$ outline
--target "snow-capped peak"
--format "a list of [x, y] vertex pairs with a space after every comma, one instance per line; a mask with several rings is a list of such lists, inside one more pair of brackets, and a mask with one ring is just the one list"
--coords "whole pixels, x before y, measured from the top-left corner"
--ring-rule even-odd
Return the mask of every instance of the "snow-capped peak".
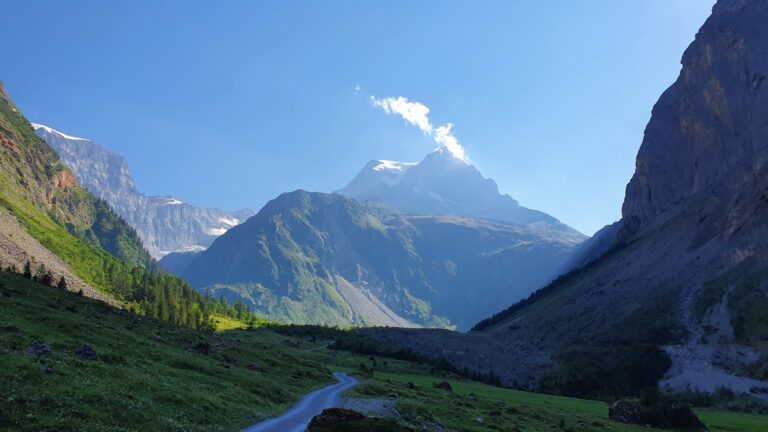
[[390, 171], [404, 171], [413, 166], [418, 164], [415, 162], [402, 162], [387, 160], [377, 160], [378, 164], [371, 168], [375, 171], [381, 171], [385, 170]]
[[42, 129], [48, 133], [55, 134], [69, 140], [82, 141], [91, 141], [87, 139], [71, 136], [49, 127], [41, 124], [31, 123], [32, 127], [36, 130]]

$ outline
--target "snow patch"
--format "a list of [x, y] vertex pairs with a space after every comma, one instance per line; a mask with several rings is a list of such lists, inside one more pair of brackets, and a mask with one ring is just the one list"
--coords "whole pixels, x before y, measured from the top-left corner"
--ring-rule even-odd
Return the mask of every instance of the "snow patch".
[[63, 133], [47, 126], [41, 124], [31, 123], [32, 127], [36, 130], [42, 129], [48, 133], [58, 135], [64, 138], [69, 140], [80, 141], [90, 141], [90, 140], [83, 138], [71, 136]]
[[378, 160], [379, 164], [373, 167], [373, 171], [381, 171], [385, 170], [390, 171], [405, 171], [413, 166], [418, 164], [415, 162], [402, 162], [387, 160]]
[[213, 236], [220, 236], [227, 232], [227, 228], [209, 228], [205, 230], [206, 234]]
[[219, 222], [230, 227], [233, 227], [240, 224], [240, 220], [236, 218], [231, 218], [221, 217], [217, 220], [219, 220]]
[[168, 205], [179, 205], [183, 204], [183, 202], [174, 198], [171, 198], [167, 200], [165, 204]]

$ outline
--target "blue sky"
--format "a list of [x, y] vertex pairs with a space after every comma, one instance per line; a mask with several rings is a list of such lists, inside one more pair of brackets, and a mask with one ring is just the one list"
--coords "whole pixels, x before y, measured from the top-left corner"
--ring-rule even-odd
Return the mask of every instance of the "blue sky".
[[680, 56], [712, 9], [713, 0], [482, 1], [478, 2], [438, 1], [217, 2], [199, 1], [61, 1], [5, 0], [0, 7], [4, 19], [0, 34], [4, 42], [0, 79], [31, 121], [45, 124], [72, 135], [87, 137], [127, 157], [133, 175], [143, 193], [173, 195], [192, 204], [234, 209], [244, 207], [258, 208], [279, 193], [300, 188], [325, 192], [343, 187], [369, 159], [417, 161], [435, 147], [433, 140], [402, 120], [373, 107], [369, 97], [404, 97], [428, 106], [433, 124], [454, 123], [453, 132], [476, 167], [524, 205], [547, 212], [587, 234], [620, 217], [620, 207], [644, 128], [657, 97], [678, 76]]

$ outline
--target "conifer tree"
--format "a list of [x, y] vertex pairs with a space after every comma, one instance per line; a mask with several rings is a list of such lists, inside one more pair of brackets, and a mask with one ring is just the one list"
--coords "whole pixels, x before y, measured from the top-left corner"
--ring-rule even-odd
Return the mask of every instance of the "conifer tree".
[[32, 279], [32, 274], [31, 263], [28, 259], [24, 266], [23, 271], [23, 277], [27, 279]]

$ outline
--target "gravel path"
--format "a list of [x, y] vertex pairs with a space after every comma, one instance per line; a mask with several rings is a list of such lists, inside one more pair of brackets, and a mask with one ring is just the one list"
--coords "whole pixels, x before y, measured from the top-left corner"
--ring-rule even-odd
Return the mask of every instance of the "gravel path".
[[262, 422], [242, 430], [241, 432], [305, 432], [308, 425], [312, 418], [327, 408], [339, 407], [342, 403], [341, 394], [353, 388], [359, 384], [357, 380], [343, 373], [335, 372], [334, 377], [340, 382], [325, 387], [308, 394], [298, 403], [288, 411], [279, 417]]

